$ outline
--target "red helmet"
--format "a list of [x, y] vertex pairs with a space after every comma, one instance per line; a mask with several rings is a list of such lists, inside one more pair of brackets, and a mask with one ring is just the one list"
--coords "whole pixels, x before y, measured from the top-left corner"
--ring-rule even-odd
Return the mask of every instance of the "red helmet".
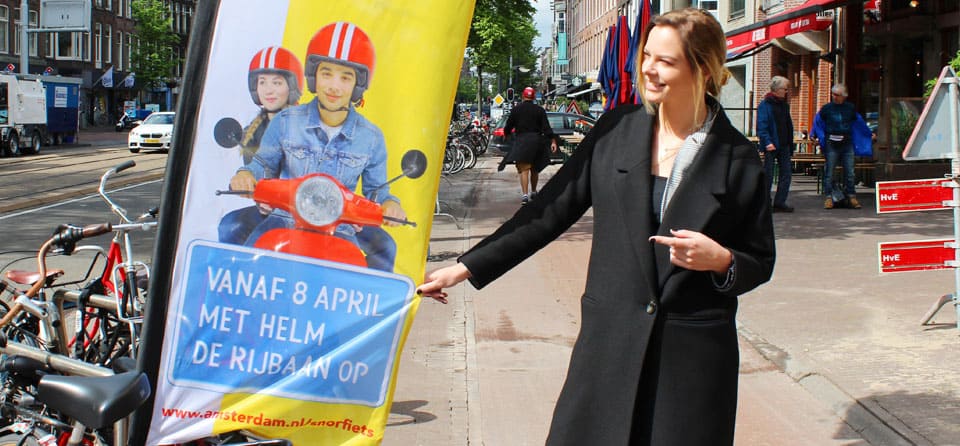
[[536, 92], [534, 88], [530, 87], [525, 87], [522, 93], [522, 98], [525, 100], [532, 100], [536, 97]]
[[372, 42], [362, 29], [349, 22], [336, 22], [323, 27], [314, 35], [308, 44], [306, 62], [306, 78], [309, 91], [316, 94], [316, 72], [318, 65], [322, 62], [330, 62], [354, 68], [357, 75], [356, 84], [350, 100], [355, 103], [361, 100], [364, 92], [369, 86], [375, 64], [375, 51]]
[[288, 105], [296, 105], [303, 90], [303, 68], [298, 58], [290, 51], [284, 48], [275, 46], [262, 49], [255, 54], [251, 61], [249, 66], [248, 83], [251, 96], [255, 104], [262, 106], [257, 93], [257, 79], [259, 74], [276, 74], [283, 75], [287, 82], [289, 89]]

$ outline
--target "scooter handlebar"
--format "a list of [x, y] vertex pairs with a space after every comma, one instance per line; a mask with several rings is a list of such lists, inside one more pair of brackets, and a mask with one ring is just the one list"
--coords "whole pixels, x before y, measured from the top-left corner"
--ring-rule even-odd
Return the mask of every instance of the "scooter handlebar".
[[398, 218], [386, 216], [381, 217], [385, 220], [402, 224], [411, 226], [412, 227], [417, 227], [417, 226], [416, 222], [405, 219]]

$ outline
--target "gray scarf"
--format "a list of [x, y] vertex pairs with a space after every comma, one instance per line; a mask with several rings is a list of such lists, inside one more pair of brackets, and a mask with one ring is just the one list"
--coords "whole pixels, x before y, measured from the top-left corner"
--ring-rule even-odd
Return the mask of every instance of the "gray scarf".
[[696, 130], [685, 139], [674, 161], [669, 178], [668, 178], [661, 203], [660, 216], [661, 223], [671, 197], [683, 179], [687, 170], [697, 155], [705, 140], [719, 111], [719, 106], [714, 106], [708, 105], [708, 111], [707, 116], [702, 126]]

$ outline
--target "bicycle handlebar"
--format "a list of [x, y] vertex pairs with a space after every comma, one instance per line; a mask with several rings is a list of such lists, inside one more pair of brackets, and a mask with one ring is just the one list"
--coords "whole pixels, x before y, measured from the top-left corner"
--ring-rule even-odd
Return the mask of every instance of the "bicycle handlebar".
[[116, 166], [112, 169], [114, 173], [118, 173], [122, 171], [135, 166], [136, 164], [134, 160], [129, 160]]

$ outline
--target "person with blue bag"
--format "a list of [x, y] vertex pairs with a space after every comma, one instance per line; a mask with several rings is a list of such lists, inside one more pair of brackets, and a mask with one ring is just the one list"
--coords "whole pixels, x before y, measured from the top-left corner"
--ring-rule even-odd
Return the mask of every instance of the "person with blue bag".
[[[814, 118], [813, 134], [820, 145], [826, 161], [823, 177], [824, 209], [833, 209], [844, 197], [851, 208], [858, 209], [862, 207], [855, 195], [855, 156], [871, 156], [873, 135], [862, 116], [856, 110], [853, 104], [846, 101], [848, 94], [847, 86], [836, 83], [831, 89], [831, 102], [824, 105]], [[833, 174], [838, 162], [842, 162], [843, 180], [843, 191], [834, 191]]]

